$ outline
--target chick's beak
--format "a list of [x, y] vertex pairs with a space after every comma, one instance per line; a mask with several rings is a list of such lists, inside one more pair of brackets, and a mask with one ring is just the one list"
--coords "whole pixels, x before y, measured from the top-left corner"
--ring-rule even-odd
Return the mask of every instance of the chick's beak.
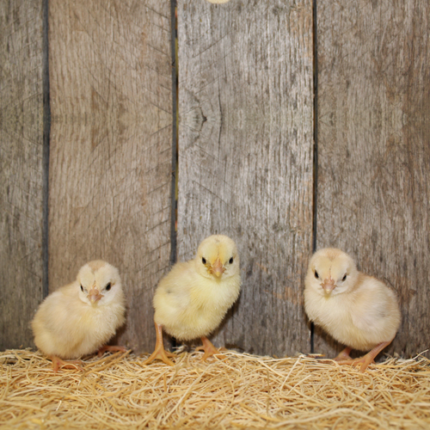
[[88, 296], [89, 299], [93, 304], [100, 300], [103, 296], [101, 295], [99, 290], [93, 286], [91, 290], [89, 291]]
[[210, 273], [212, 273], [215, 277], [220, 278], [223, 273], [224, 273], [226, 269], [223, 266], [219, 258], [212, 264], [212, 265], [210, 268]]
[[329, 294], [333, 291], [336, 286], [334, 279], [330, 278], [326, 278], [321, 285], [325, 292], [325, 293]]

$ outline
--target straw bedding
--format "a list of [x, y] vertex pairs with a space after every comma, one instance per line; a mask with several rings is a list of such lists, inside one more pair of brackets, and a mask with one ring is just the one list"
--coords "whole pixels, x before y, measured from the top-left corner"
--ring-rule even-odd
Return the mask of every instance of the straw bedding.
[[304, 356], [280, 359], [243, 354], [232, 351], [226, 352], [223, 360], [213, 358], [201, 363], [202, 352], [180, 352], [175, 360], [176, 366], [171, 368], [158, 361], [148, 366], [141, 365], [147, 356], [122, 353], [86, 359], [83, 364], [84, 372], [64, 370], [55, 374], [51, 369], [51, 362], [40, 354], [27, 350], [10, 350], [0, 353], [0, 427], [22, 429], [138, 429], [147, 428], [168, 429], [281, 429], [426, 428], [430, 428], [430, 361], [421, 355], [409, 360], [392, 359], [370, 366], [363, 375], [353, 366], [340, 366], [333, 362], [322, 362], [314, 357]]

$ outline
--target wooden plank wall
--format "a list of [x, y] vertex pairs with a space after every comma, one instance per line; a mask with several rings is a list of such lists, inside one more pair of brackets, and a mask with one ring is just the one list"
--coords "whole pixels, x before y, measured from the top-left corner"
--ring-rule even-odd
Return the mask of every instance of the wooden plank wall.
[[[386, 281], [399, 295], [403, 317], [400, 332], [388, 352], [409, 356], [429, 348], [428, 290], [430, 271], [427, 260], [430, 250], [430, 144], [429, 1], [413, 0], [406, 4], [384, 0], [359, 0], [352, 4], [328, 0], [316, 0], [317, 70], [314, 65], [312, 0], [231, 0], [225, 5], [211, 5], [205, 0], [178, 0], [179, 67], [179, 109], [178, 260], [192, 259], [199, 242], [210, 233], [226, 233], [235, 239], [241, 252], [243, 288], [240, 299], [214, 338], [214, 343], [255, 353], [279, 355], [310, 351], [310, 333], [302, 305], [303, 281], [315, 233], [317, 247], [338, 246], [355, 256], [361, 269]], [[117, 340], [139, 351], [152, 349], [154, 342], [152, 295], [159, 279], [169, 268], [171, 251], [172, 107], [171, 7], [170, 0], [121, 1], [117, 0], [49, 0], [49, 83], [51, 113], [48, 217], [48, 157], [47, 16], [46, 0], [0, 0], [0, 349], [32, 345], [29, 322], [48, 288], [47, 229], [49, 219], [49, 291], [73, 280], [80, 266], [90, 259], [104, 258], [119, 268], [129, 303], [128, 324]], [[315, 351], [333, 355], [342, 348], [319, 330], [315, 332]], [[313, 72], [317, 72], [317, 122], [313, 124]], [[314, 175], [313, 130], [317, 129], [317, 170]]]
[[[329, 0], [319, 0], [317, 4], [318, 74], [318, 174], [317, 240], [318, 247], [333, 245], [343, 248], [355, 256], [362, 270], [386, 281], [399, 295], [403, 317], [400, 330], [395, 341], [387, 351], [408, 356], [429, 348], [430, 321], [428, 317], [429, 301], [430, 267], [428, 263], [430, 222], [430, 40], [428, 36], [430, 25], [430, 8], [428, 0], [417, 0], [406, 2], [363, 0], [347, 3]], [[315, 339], [315, 350], [332, 355], [342, 347], [318, 332]]]
[[179, 167], [178, 246], [179, 260], [192, 259], [201, 240], [212, 233], [225, 233], [236, 241], [240, 253], [243, 285], [240, 299], [214, 339], [215, 343], [259, 354], [293, 354], [298, 351], [309, 351], [309, 334], [302, 306], [302, 282], [312, 245], [313, 146], [313, 100], [312, 1], [232, 1], [222, 6], [212, 5], [204, 0], [185, 0], [178, 3], [179, 75]]
[[47, 266], [45, 262], [46, 241], [47, 153], [48, 107], [46, 40], [44, 28], [46, 5], [42, 0], [17, 0], [9, 2], [0, 1], [0, 349], [24, 347], [33, 343], [29, 322], [47, 287]]
[[151, 349], [155, 338], [152, 303], [153, 290], [160, 278], [169, 268], [171, 248], [172, 120], [172, 73], [170, 0], [150, 0], [131, 2], [111, 0], [50, 0], [49, 19], [50, 75], [52, 120], [51, 133], [49, 215], [49, 278], [51, 291], [76, 278], [79, 267], [89, 260], [100, 258], [107, 260], [120, 270], [128, 304], [127, 326], [118, 341], [138, 351]]

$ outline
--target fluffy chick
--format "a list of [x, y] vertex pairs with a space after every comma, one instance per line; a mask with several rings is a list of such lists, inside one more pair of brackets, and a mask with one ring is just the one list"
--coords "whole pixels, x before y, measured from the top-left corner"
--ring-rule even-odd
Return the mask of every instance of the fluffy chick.
[[227, 311], [239, 296], [241, 282], [239, 264], [239, 255], [234, 241], [223, 235], [212, 235], [204, 240], [198, 248], [196, 257], [192, 260], [174, 265], [170, 272], [161, 280], [156, 290], [153, 301], [155, 312], [154, 319], [157, 337], [155, 351], [144, 364], [148, 364], [158, 357], [167, 364], [174, 365], [168, 358], [163, 346], [162, 329], [179, 340], [190, 340], [200, 337], [203, 343], [204, 355], [202, 360], [219, 352], [206, 337], [220, 324]]
[[74, 367], [81, 368], [74, 362], [65, 362], [61, 359], [72, 359], [81, 357], [99, 350], [100, 354], [104, 350], [118, 350], [125, 351], [125, 348], [103, 346], [114, 335], [116, 331], [125, 321], [125, 301], [118, 270], [111, 265], [100, 260], [87, 263], [80, 269], [76, 280], [72, 283], [57, 290], [48, 296], [41, 304], [32, 322], [35, 344], [40, 350], [52, 359], [54, 371], [61, 367]]
[[[400, 324], [401, 315], [395, 293], [380, 281], [373, 277], [365, 275], [357, 270], [355, 263], [350, 256], [338, 249], [326, 248], [315, 253], [310, 261], [305, 282], [305, 309], [309, 319], [320, 326], [339, 342], [348, 347], [335, 359], [343, 364], [361, 363], [361, 372], [363, 372], [381, 350], [391, 343], [395, 336]], [[363, 351], [372, 350], [360, 359], [353, 360], [348, 356], [351, 348]]]

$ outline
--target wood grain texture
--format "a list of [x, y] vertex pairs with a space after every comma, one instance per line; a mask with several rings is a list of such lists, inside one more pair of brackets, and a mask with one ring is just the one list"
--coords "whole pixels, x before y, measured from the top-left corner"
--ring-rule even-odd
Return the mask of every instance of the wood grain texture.
[[137, 351], [152, 349], [155, 337], [153, 319], [152, 296], [159, 279], [168, 270], [170, 253], [172, 134], [172, 61], [170, 43], [171, 31], [170, 2], [166, 0], [123, 1], [115, 0], [51, 0], [49, 11], [49, 31], [51, 99], [52, 118], [50, 166], [49, 278], [51, 291], [74, 279], [80, 266], [91, 259], [102, 258], [119, 268], [128, 304], [127, 326], [118, 341]]
[[44, 285], [46, 281], [46, 267], [44, 263], [44, 252], [46, 236], [44, 225], [44, 210], [46, 198], [47, 142], [44, 136], [46, 113], [43, 99], [47, 96], [45, 86], [46, 62], [43, 55], [44, 45], [44, 9], [42, 0], [18, 0], [14, 1], [0, 1], [0, 349], [26, 347], [33, 345], [29, 323], [43, 297]]
[[[362, 0], [346, 5], [342, 1], [322, 0], [318, 2], [318, 129], [318, 182], [317, 235], [318, 249], [329, 245], [342, 248], [356, 257], [360, 270], [382, 279], [398, 293], [403, 316], [400, 330], [394, 342], [387, 352], [409, 356], [429, 348], [430, 321], [428, 317], [430, 273], [428, 258], [430, 250], [430, 144], [430, 40], [427, 33], [430, 23], [430, 6], [428, 0], [416, 0], [406, 3], [383, 0]], [[332, 355], [342, 348], [318, 332], [314, 350]]]
[[302, 284], [312, 246], [313, 139], [312, 54], [312, 5], [310, 1], [247, 1], [233, 0], [223, 6], [211, 5], [206, 0], [178, 1], [179, 75], [179, 190], [178, 213], [178, 260], [192, 259], [201, 240], [210, 234], [219, 233], [227, 234], [236, 241], [241, 258], [242, 276], [242, 292], [239, 300], [214, 338], [215, 344], [230, 346], [258, 354], [292, 354], [298, 351], [309, 352], [309, 336], [302, 305]]

